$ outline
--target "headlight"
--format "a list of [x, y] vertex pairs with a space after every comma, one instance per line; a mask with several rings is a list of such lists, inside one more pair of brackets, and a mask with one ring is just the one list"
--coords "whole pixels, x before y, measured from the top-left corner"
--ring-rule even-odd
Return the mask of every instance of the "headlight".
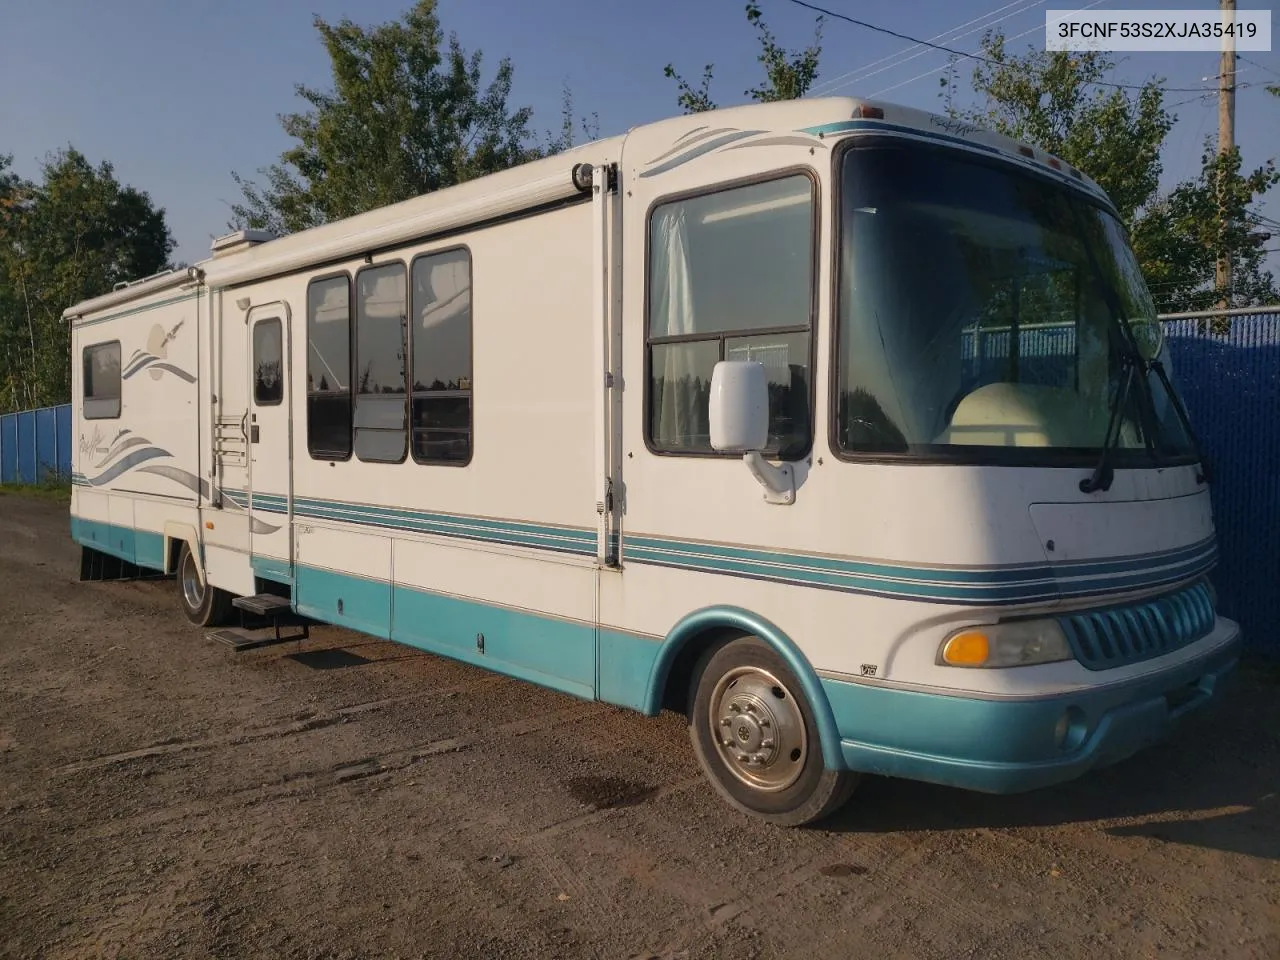
[[941, 662], [949, 665], [969, 667], [1008, 667], [1071, 660], [1073, 656], [1067, 640], [1057, 621], [1049, 619], [1002, 623], [961, 630], [950, 635], [943, 643], [940, 653]]

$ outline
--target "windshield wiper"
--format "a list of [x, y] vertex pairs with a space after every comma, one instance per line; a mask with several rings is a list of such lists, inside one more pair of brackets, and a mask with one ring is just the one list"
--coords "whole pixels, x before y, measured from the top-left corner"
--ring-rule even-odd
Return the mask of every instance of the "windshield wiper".
[[1123, 411], [1127, 405], [1129, 396], [1140, 359], [1125, 349], [1121, 354], [1121, 361], [1123, 369], [1123, 379], [1113, 404], [1099, 460], [1091, 476], [1081, 481], [1079, 487], [1082, 492], [1087, 493], [1109, 489], [1114, 479], [1114, 470], [1111, 464], [1112, 451], [1119, 440], [1122, 427]]
[[1113, 408], [1099, 463], [1091, 476], [1080, 483], [1080, 489], [1087, 493], [1110, 488], [1115, 473], [1110, 463], [1113, 446], [1119, 440], [1120, 430], [1117, 425], [1120, 420], [1136, 375], [1141, 371], [1142, 391], [1138, 405], [1138, 422], [1146, 450], [1151, 457], [1156, 458], [1154, 442], [1159, 432], [1151, 386], [1147, 378], [1148, 362], [1143, 355], [1114, 288], [1108, 281], [1089, 238], [1079, 206], [1072, 204], [1081, 240], [1096, 282], [1106, 304], [1110, 322], [1119, 335], [1119, 352], [1125, 378]]
[[1212, 482], [1210, 465], [1192, 425], [1183, 403], [1171, 383], [1161, 361], [1155, 360], [1148, 364], [1149, 368], [1154, 370], [1172, 404], [1181, 424], [1189, 439], [1200, 468], [1197, 477], [1197, 483]]

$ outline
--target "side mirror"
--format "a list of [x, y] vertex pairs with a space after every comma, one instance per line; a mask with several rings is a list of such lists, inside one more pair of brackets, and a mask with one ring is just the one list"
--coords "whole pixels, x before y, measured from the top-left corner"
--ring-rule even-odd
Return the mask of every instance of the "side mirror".
[[769, 402], [767, 374], [761, 363], [746, 361], [722, 361], [715, 364], [711, 384], [709, 410], [710, 441], [713, 449], [721, 452], [744, 453], [763, 450], [768, 441]]
[[768, 444], [769, 412], [768, 378], [763, 364], [747, 361], [720, 361], [714, 367], [709, 402], [709, 421], [711, 445], [716, 451], [742, 454], [744, 463], [764, 489], [764, 498], [769, 504], [788, 505], [795, 503], [796, 492], [793, 466], [789, 463], [775, 465], [768, 462], [761, 453]]

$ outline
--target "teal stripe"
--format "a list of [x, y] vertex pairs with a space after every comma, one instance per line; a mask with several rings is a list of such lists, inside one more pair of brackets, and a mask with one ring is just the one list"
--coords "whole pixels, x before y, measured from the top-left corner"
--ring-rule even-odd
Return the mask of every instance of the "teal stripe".
[[300, 613], [328, 623], [345, 626], [358, 631], [385, 639], [391, 639], [391, 585], [386, 582], [337, 573], [332, 571], [298, 565], [295, 570], [294, 602], [296, 610]]
[[393, 594], [394, 620], [392, 640], [444, 655], [587, 699], [594, 699], [595, 649], [595, 630], [592, 625], [558, 619], [396, 585]]
[[1134, 555], [1123, 558], [1109, 558], [1098, 560], [1081, 560], [1055, 563], [1051, 566], [1060, 577], [1068, 577], [1080, 574], [1116, 573], [1131, 572], [1139, 568], [1149, 568], [1153, 566], [1195, 561], [1216, 553], [1216, 540], [1211, 537], [1199, 542], [1165, 551]]
[[[630, 535], [623, 540], [624, 561], [884, 597], [970, 605], [1026, 604], [1165, 585], [1198, 576], [1215, 566], [1217, 553], [1214, 539], [1157, 554], [1053, 564], [1035, 563], [983, 568], [898, 566], [887, 562], [768, 551], [757, 548]], [[594, 529], [557, 527], [528, 522], [430, 512], [302, 497], [294, 499], [295, 516], [339, 521], [390, 530], [402, 530], [467, 540], [590, 556], [596, 552]], [[254, 494], [255, 510], [287, 513], [288, 499], [275, 494]], [[227, 495], [248, 503], [245, 491], [227, 491]]]
[[164, 546], [164, 536], [146, 531], [135, 530], [134, 536], [135, 552], [134, 563], [140, 566], [162, 571], [165, 565]]
[[80, 544], [137, 565], [162, 571], [165, 565], [164, 550], [164, 538], [161, 534], [72, 516], [70, 522], [72, 539]]
[[[435, 653], [587, 699], [596, 698], [596, 630], [593, 625], [403, 586], [298, 564], [296, 571], [296, 610], [306, 616]], [[626, 707], [646, 703], [647, 666], [657, 654], [658, 643], [614, 630], [607, 631], [610, 651], [625, 650], [625, 658], [609, 672], [609, 683], [601, 685], [601, 699]], [[642, 644], [649, 649], [646, 662]]]
[[[824, 678], [821, 683], [838, 727], [844, 767], [869, 773], [931, 782], [967, 789], [1007, 794], [1071, 780], [1090, 769], [1112, 764], [1163, 738], [1184, 715], [1203, 706], [1221, 693], [1222, 681], [1236, 669], [1240, 643], [1238, 634], [1217, 651], [1183, 664], [1129, 681], [1027, 700], [1002, 700], [930, 693]], [[1190, 688], [1193, 696], [1185, 703], [1171, 710], [1165, 694], [1170, 690]], [[1066, 739], [1058, 740], [1059, 722], [1066, 724]]]
[[[597, 674], [598, 700], [652, 715], [657, 715], [661, 708], [662, 688], [652, 689], [655, 664], [664, 645], [655, 638], [645, 637], [601, 626], [598, 633], [599, 664]], [[665, 673], [660, 681], [665, 684]]]
[[737, 560], [714, 553], [698, 558], [681, 551], [634, 548], [629, 539], [624, 539], [624, 562], [638, 561], [655, 565], [711, 573], [731, 575], [811, 587], [923, 600], [945, 600], [976, 603], [1022, 601], [1056, 598], [1057, 592], [1053, 581], [1029, 584], [979, 583], [948, 585], [929, 580], [913, 580], [922, 572], [899, 570], [895, 578], [870, 576], [856, 572], [856, 567], [830, 573], [800, 569], [794, 563], [759, 560]]
[[290, 585], [294, 582], [289, 562], [275, 558], [255, 555], [251, 557], [251, 567], [257, 577], [279, 583]]
[[673, 558], [689, 558], [691, 562], [702, 562], [709, 557], [746, 564], [756, 564], [783, 570], [799, 570], [808, 568], [815, 572], [863, 576], [885, 579], [900, 579], [905, 576], [927, 576], [931, 582], [967, 584], [1008, 584], [1012, 582], [1028, 582], [1041, 584], [1052, 580], [1052, 570], [1044, 564], [1038, 564], [982, 569], [946, 568], [908, 568], [883, 562], [861, 561], [819, 555], [785, 554], [738, 546], [679, 541], [641, 536], [628, 535], [623, 540], [628, 559], [640, 554], [669, 556]]
[[437, 514], [412, 513], [386, 508], [353, 507], [339, 504], [318, 505], [313, 501], [299, 499], [294, 502], [295, 515], [302, 517], [339, 520], [385, 529], [396, 529], [508, 545], [584, 554], [594, 554], [594, 532], [585, 530], [560, 529], [527, 524], [508, 523]]

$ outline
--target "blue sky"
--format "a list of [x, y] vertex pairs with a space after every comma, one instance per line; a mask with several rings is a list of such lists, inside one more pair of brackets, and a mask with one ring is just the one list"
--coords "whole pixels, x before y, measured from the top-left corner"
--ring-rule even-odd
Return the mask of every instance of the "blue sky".
[[[111, 160], [122, 180], [147, 191], [165, 211], [178, 244], [176, 259], [192, 261], [206, 257], [210, 238], [224, 232], [236, 191], [230, 171], [252, 175], [288, 146], [276, 116], [300, 107], [293, 85], [328, 86], [327, 61], [312, 25], [313, 14], [334, 22], [344, 16], [369, 24], [396, 19], [411, 0], [223, 0], [214, 4], [180, 0], [4, 0], [0, 63], [0, 152], [13, 153], [18, 171], [33, 177], [44, 154], [72, 143], [93, 161]], [[722, 103], [738, 103], [760, 77], [754, 35], [743, 14], [744, 0], [649, 0], [645, 3], [567, 0], [440, 0], [444, 29], [456, 32], [467, 50], [482, 49], [490, 68], [507, 55], [515, 66], [514, 102], [534, 107], [536, 130], [558, 126], [562, 86], [571, 86], [581, 113], [597, 113], [602, 137], [676, 112], [675, 87], [661, 72], [668, 61], [694, 80], [707, 62], [717, 64], [713, 92]], [[826, 24], [819, 92], [874, 95], [928, 109], [941, 109], [937, 83], [946, 54], [910, 49], [906, 42], [837, 21]], [[819, 0], [819, 4], [892, 29], [968, 51], [976, 50], [984, 26], [997, 25], [1020, 47], [1044, 44], [1044, 10], [1085, 4], [1023, 0], [904, 0], [895, 3]], [[1237, 136], [1248, 164], [1280, 155], [1280, 100], [1263, 91], [1266, 82], [1280, 82], [1280, 51], [1244, 53], [1237, 106]], [[1165, 149], [1165, 185], [1196, 171], [1204, 137], [1216, 131], [1216, 100], [1181, 91], [1166, 96], [1180, 119]], [[1116, 79], [1132, 83], [1159, 74], [1168, 86], [1210, 90], [1215, 84], [1219, 56], [1208, 53], [1113, 54], [1121, 62]], [[766, 17], [783, 42], [796, 48], [813, 37], [813, 14], [785, 0], [761, 0]], [[1216, 0], [1104, 0], [1096, 8], [1216, 8]], [[1280, 189], [1261, 208], [1280, 220]], [[1240, 5], [1265, 9], [1271, 0]]]

